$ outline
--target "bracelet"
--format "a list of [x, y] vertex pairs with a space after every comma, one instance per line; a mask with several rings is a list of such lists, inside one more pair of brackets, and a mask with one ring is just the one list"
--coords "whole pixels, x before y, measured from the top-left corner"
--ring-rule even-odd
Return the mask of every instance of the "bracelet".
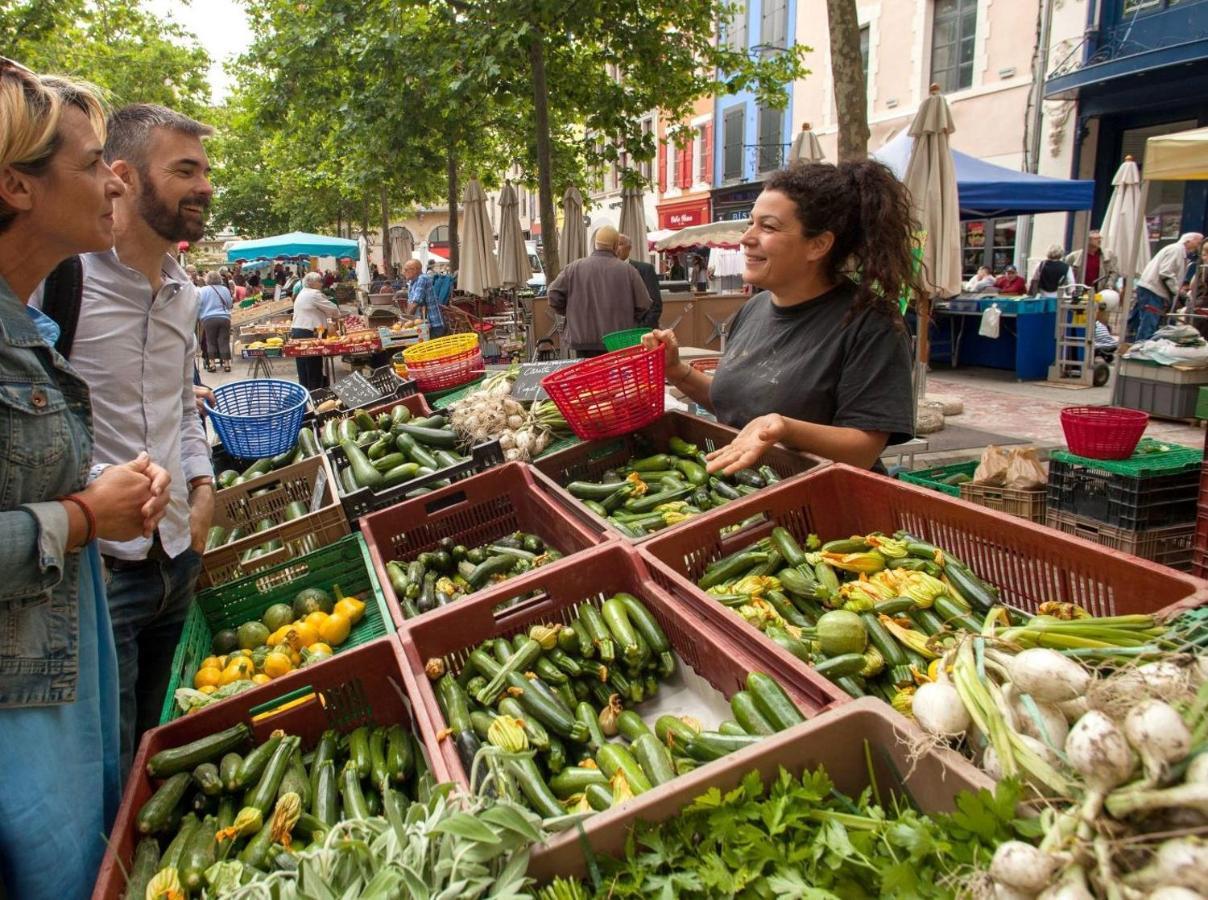
[[65, 495], [61, 500], [65, 502], [70, 502], [76, 505], [80, 510], [86, 520], [87, 530], [83, 545], [89, 544], [96, 538], [97, 528], [95, 515], [87, 503], [77, 494]]

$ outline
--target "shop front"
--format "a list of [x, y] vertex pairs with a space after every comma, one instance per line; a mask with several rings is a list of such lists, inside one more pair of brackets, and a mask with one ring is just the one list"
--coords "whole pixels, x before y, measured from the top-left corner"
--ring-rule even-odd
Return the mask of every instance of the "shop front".
[[709, 194], [687, 199], [677, 198], [674, 202], [660, 203], [657, 208], [659, 229], [676, 230], [691, 226], [703, 224], [710, 221], [710, 199]]
[[749, 218], [755, 202], [763, 189], [763, 182], [751, 182], [742, 184], [718, 188], [712, 192], [713, 221], [728, 221], [743, 220]]

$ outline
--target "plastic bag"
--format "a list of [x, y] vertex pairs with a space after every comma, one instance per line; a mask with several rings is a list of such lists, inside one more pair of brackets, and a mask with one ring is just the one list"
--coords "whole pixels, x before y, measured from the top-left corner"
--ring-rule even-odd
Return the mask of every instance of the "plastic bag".
[[976, 484], [1002, 486], [1006, 480], [1007, 474], [1009, 454], [1005, 449], [991, 444], [983, 452], [981, 459], [973, 477], [972, 482]]
[[1045, 487], [1047, 483], [1047, 474], [1043, 464], [1039, 461], [1036, 450], [1030, 446], [1022, 448], [1012, 448], [1009, 454], [1005, 483], [1005, 487], [1020, 490], [1029, 490]]
[[982, 314], [979, 327], [979, 336], [996, 339], [1000, 336], [1000, 329], [1001, 311], [997, 304], [992, 304]]

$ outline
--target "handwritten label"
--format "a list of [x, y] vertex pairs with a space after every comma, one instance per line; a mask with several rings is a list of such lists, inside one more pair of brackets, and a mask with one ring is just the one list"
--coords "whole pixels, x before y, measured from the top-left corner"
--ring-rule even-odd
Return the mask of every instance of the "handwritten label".
[[331, 388], [346, 409], [356, 409], [372, 403], [382, 397], [382, 391], [359, 373], [354, 373], [335, 383]]
[[551, 360], [521, 364], [520, 373], [513, 385], [511, 396], [519, 402], [530, 403], [540, 399], [546, 399], [547, 395], [540, 385], [541, 379], [551, 373], [581, 361], [576, 359], [569, 360], [563, 359]]
[[317, 473], [315, 484], [310, 505], [310, 513], [316, 512], [324, 506], [326, 492], [327, 478], [326, 467], [320, 466]]

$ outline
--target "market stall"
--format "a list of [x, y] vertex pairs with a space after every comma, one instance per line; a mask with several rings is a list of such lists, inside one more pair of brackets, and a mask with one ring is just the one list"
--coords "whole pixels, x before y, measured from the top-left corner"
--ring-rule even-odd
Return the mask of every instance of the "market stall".
[[[1055, 354], [1056, 299], [1039, 297], [1007, 297], [978, 294], [963, 294], [950, 300], [934, 302], [932, 312], [930, 362], [948, 362], [953, 368], [962, 364], [1009, 370], [1020, 380], [1045, 379]], [[981, 318], [991, 306], [997, 306], [1001, 316], [997, 336], [989, 337], [980, 333]]]

